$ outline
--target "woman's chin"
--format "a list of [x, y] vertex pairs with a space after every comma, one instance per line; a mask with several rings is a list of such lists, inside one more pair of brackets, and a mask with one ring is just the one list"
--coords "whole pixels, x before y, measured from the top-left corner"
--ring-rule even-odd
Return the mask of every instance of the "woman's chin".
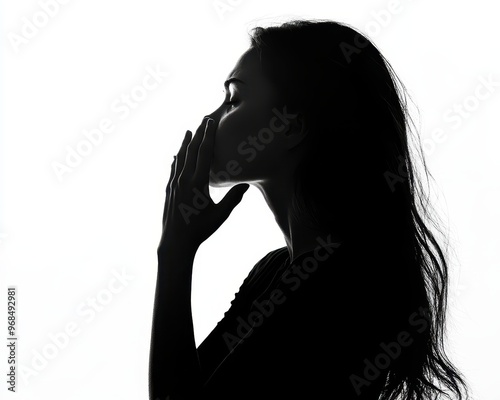
[[219, 188], [230, 187], [235, 185], [235, 182], [228, 180], [220, 180], [212, 176], [210, 176], [209, 183], [210, 186], [215, 188]]
[[241, 176], [242, 169], [227, 168], [232, 167], [232, 163], [228, 163], [226, 167], [221, 167], [218, 162], [214, 162], [211, 166], [209, 176], [209, 182], [210, 186], [215, 187], [225, 187], [232, 186], [235, 184], [239, 183]]

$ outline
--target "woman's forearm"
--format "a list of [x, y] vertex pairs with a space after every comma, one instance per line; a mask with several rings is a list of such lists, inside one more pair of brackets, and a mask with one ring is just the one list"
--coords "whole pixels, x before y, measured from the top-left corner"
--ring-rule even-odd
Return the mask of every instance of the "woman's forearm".
[[[153, 319], [150, 355], [149, 392], [150, 400], [185, 399], [194, 399], [201, 386], [201, 370], [198, 359], [194, 336], [191, 306], [191, 286], [193, 261], [198, 247], [220, 227], [241, 200], [243, 195], [248, 188], [248, 184], [237, 185], [230, 190], [219, 203], [215, 204], [209, 194], [209, 183], [210, 169], [214, 148], [216, 127], [214, 119], [204, 118], [203, 123], [198, 127], [195, 136], [188, 129], [180, 149], [172, 164], [170, 177], [166, 189], [165, 204], [162, 221], [163, 230], [157, 252], [159, 260]], [[204, 207], [197, 207], [197, 212], [186, 215], [185, 208], [195, 205], [198, 193], [205, 193]]]
[[191, 292], [192, 270], [195, 255], [195, 251], [178, 248], [170, 249], [158, 255], [158, 271], [154, 305], [150, 355], [149, 378], [149, 390], [150, 400], [181, 399], [193, 399], [201, 384], [200, 371], [194, 335], [191, 306]]

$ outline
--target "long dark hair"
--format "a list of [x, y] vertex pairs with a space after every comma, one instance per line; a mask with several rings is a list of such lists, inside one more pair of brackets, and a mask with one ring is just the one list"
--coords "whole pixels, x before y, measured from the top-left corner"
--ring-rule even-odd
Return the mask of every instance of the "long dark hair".
[[407, 316], [417, 309], [424, 310], [428, 325], [426, 331], [415, 337], [412, 347], [388, 369], [381, 400], [406, 399], [428, 399], [453, 394], [460, 399], [469, 398], [467, 385], [463, 377], [446, 356], [444, 346], [448, 280], [447, 258], [435, 235], [443, 232], [423, 187], [416, 163], [418, 157], [422, 162], [422, 170], [426, 178], [430, 176], [418, 139], [413, 152], [410, 146], [412, 120], [409, 112], [406, 89], [386, 59], [369, 39], [348, 25], [327, 20], [293, 20], [277, 26], [253, 28], [250, 35], [251, 47], [258, 51], [263, 69], [281, 96], [278, 103], [289, 112], [302, 114], [308, 130], [306, 141], [309, 150], [295, 173], [296, 187], [294, 206], [296, 219], [328, 231], [333, 227], [350, 238], [369, 241], [379, 238], [388, 243], [397, 262], [390, 272], [393, 286], [400, 286], [398, 305], [392, 312]]

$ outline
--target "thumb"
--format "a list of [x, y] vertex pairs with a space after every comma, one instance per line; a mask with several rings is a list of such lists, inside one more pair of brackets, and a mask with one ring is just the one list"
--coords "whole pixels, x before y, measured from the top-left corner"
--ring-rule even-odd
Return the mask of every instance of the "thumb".
[[220, 218], [224, 221], [226, 220], [232, 211], [241, 201], [244, 194], [249, 188], [249, 184], [241, 184], [233, 187], [228, 192], [224, 197], [217, 205], [218, 213]]

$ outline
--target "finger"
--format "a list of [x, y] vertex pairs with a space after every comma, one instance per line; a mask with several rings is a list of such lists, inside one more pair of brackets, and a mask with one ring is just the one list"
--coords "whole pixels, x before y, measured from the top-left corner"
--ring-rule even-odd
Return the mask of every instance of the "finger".
[[204, 117], [201, 124], [197, 129], [195, 135], [189, 144], [187, 148], [186, 160], [182, 173], [181, 171], [181, 175], [185, 177], [189, 177], [193, 175], [196, 168], [199, 147], [203, 139], [204, 133], [207, 125], [208, 118]]
[[173, 177], [174, 177], [175, 169], [176, 156], [174, 156], [174, 159], [171, 165], [171, 171], [169, 179], [167, 185], [166, 189], [166, 193], [164, 207], [162, 221], [162, 226], [164, 226], [167, 217], [169, 204], [170, 204], [170, 194], [172, 190], [171, 188]]
[[175, 162], [175, 170], [173, 180], [173, 184], [178, 181], [178, 179], [180, 175], [185, 162], [186, 152], [187, 152], [187, 148], [191, 140], [192, 135], [191, 131], [187, 130], [186, 134], [183, 141], [180, 149], [177, 155]]
[[223, 223], [228, 217], [231, 213], [234, 208], [240, 203], [245, 192], [248, 190], [249, 186], [248, 184], [242, 184], [232, 187], [230, 190], [220, 202], [216, 206], [216, 212], [219, 219], [219, 223]]
[[171, 183], [173, 179], [175, 171], [175, 165], [176, 157], [175, 155], [171, 165], [170, 170], [170, 175], [167, 183], [166, 190], [168, 192], [170, 188]]
[[213, 158], [213, 154], [215, 139], [215, 134], [217, 127], [216, 120], [211, 119], [208, 123], [203, 140], [200, 146], [198, 154], [198, 159], [195, 174], [196, 177], [200, 179], [200, 184], [208, 184], [209, 179], [210, 167]]

